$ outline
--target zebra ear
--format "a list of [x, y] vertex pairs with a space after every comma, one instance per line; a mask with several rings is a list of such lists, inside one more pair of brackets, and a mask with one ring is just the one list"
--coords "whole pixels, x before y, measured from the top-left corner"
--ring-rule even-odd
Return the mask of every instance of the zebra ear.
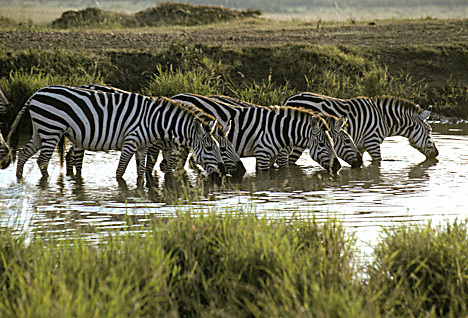
[[216, 130], [218, 126], [217, 123], [218, 123], [217, 119], [214, 121], [210, 121], [208, 125], [208, 129], [207, 132], [211, 134], [213, 134]]
[[223, 131], [222, 129], [224, 136], [227, 136], [229, 134], [232, 124], [232, 120], [229, 120], [227, 125], [223, 125], [222, 128], [223, 126]]
[[335, 131], [339, 131], [345, 127], [348, 121], [348, 117], [346, 116], [341, 116], [335, 123]]
[[195, 120], [195, 129], [197, 133], [197, 134], [204, 133], [206, 129], [203, 125], [200, 120]]
[[432, 110], [432, 106], [431, 106], [426, 110], [425, 110], [419, 115], [422, 120], [424, 120], [428, 119], [430, 115]]

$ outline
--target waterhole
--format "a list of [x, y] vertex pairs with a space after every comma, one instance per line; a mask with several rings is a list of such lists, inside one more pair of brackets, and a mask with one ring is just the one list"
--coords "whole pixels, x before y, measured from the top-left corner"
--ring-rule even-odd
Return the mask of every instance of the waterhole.
[[176, 177], [165, 176], [157, 169], [157, 186], [140, 190], [136, 188], [136, 165], [132, 160], [124, 176], [128, 190], [119, 186], [114, 176], [119, 156], [118, 151], [86, 153], [81, 180], [65, 175], [64, 168], [60, 168], [57, 155], [52, 158], [49, 167], [50, 178], [42, 179], [36, 163], [36, 155], [28, 161], [25, 167], [23, 182], [17, 183], [15, 176], [16, 164], [0, 172], [0, 226], [13, 228], [18, 231], [29, 231], [46, 232], [53, 235], [72, 235], [78, 231], [89, 235], [90, 240], [106, 230], [121, 229], [124, 224], [139, 231], [144, 230], [144, 224], [151, 218], [176, 217], [185, 210], [190, 210], [194, 213], [213, 209], [218, 213], [241, 210], [247, 213], [256, 213], [265, 218], [315, 218], [321, 220], [336, 216], [366, 246], [371, 246], [383, 228], [404, 222], [411, 224], [430, 221], [436, 224], [457, 218], [464, 219], [468, 216], [468, 123], [451, 124], [433, 123], [433, 137], [440, 153], [437, 160], [426, 160], [422, 154], [410, 146], [407, 139], [399, 137], [387, 138], [382, 145], [382, 155], [384, 159], [379, 166], [371, 164], [370, 156], [364, 155], [364, 168], [353, 169], [345, 164], [337, 176], [329, 175], [305, 153], [294, 167], [287, 169], [274, 169], [268, 172], [256, 173], [254, 158], [242, 158], [248, 171], [242, 180], [225, 179], [221, 186], [203, 182], [203, 177], [187, 166], [187, 174]]

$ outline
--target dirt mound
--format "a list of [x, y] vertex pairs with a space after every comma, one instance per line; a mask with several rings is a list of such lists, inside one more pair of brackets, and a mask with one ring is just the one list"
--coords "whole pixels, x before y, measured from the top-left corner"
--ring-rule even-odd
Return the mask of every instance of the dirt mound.
[[61, 17], [57, 19], [52, 22], [52, 27], [64, 29], [76, 27], [103, 27], [107, 26], [109, 27], [122, 25], [128, 19], [128, 15], [124, 13], [109, 11], [102, 10], [97, 8], [89, 8], [77, 11], [73, 10], [64, 12]]
[[61, 29], [86, 27], [98, 27], [102, 28], [117, 27], [140, 27], [151, 26], [174, 25], [197, 25], [215, 23], [227, 21], [238, 18], [255, 17], [261, 15], [261, 10], [233, 10], [222, 7], [208, 6], [177, 3], [161, 3], [160, 5], [132, 14], [111, 11], [107, 11], [96, 8], [89, 8], [82, 10], [65, 11], [61, 17], [52, 22], [52, 27]]
[[227, 21], [238, 18], [254, 17], [262, 14], [260, 10], [243, 10], [239, 11], [221, 7], [176, 3], [163, 3], [155, 7], [138, 12], [134, 15], [134, 19], [145, 26], [172, 25], [197, 25], [214, 23]]

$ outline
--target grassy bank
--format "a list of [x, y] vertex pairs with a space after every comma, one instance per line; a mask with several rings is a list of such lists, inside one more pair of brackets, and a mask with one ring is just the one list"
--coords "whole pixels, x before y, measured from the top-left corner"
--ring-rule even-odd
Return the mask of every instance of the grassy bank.
[[[156, 96], [170, 96], [183, 92], [206, 94], [224, 94], [261, 104], [280, 104], [289, 96], [300, 91], [310, 91], [342, 98], [361, 96], [392, 95], [403, 97], [419, 103], [423, 108], [433, 105], [435, 112], [448, 116], [468, 118], [468, 89], [464, 67], [468, 62], [468, 50], [460, 47], [446, 48], [411, 48], [404, 52], [361, 50], [348, 47], [331, 46], [289, 45], [277, 47], [260, 47], [238, 48], [197, 44], [188, 45], [182, 41], [175, 41], [167, 48], [141, 52], [119, 51], [72, 52], [65, 50], [38, 50], [18, 51], [0, 50], [0, 87], [12, 104], [6, 121], [10, 122], [28, 97], [40, 87], [51, 84], [80, 85], [86, 83], [104, 83], [128, 90]], [[426, 59], [432, 63], [425, 64]], [[377, 54], [380, 58], [374, 59]]]
[[468, 261], [465, 253], [468, 243], [466, 222], [455, 222], [442, 227], [423, 225], [411, 228], [401, 227], [385, 232], [375, 250], [376, 259], [365, 267], [359, 265], [353, 236], [346, 233], [339, 221], [331, 220], [319, 224], [313, 220], [269, 221], [250, 215], [224, 215], [209, 214], [201, 216], [182, 215], [176, 219], [154, 222], [142, 233], [123, 232], [106, 235], [96, 243], [87, 242], [77, 234], [75, 239], [52, 237], [38, 233], [30, 237], [14, 235], [5, 229], [1, 231], [0, 250], [0, 316], [5, 317], [153, 317], [440, 317], [460, 317], [468, 314]]

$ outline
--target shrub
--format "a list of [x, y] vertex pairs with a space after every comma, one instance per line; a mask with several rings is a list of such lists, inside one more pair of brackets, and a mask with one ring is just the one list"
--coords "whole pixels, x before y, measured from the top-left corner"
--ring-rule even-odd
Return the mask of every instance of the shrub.
[[443, 226], [434, 227], [430, 225], [412, 227], [408, 225], [385, 230], [382, 240], [375, 249], [374, 260], [368, 271], [368, 288], [375, 298], [383, 313], [390, 316], [413, 317], [465, 317], [468, 313], [468, 259], [466, 251], [468, 250], [468, 221], [456, 221]]

